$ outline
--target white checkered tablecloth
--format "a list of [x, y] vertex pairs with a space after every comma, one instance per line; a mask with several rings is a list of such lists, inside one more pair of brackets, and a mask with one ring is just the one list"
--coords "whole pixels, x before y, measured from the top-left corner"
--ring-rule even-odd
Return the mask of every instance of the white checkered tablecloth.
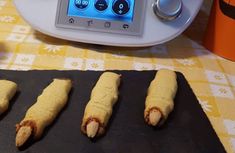
[[140, 70], [154, 70], [162, 68], [166, 68], [182, 72], [185, 76], [198, 98], [201, 105], [211, 122], [220, 139], [228, 152], [235, 152], [235, 63], [224, 59], [214, 55], [202, 47], [198, 42], [201, 38], [203, 31], [199, 28], [204, 28], [207, 20], [210, 1], [206, 1], [196, 20], [187, 31], [185, 34], [196, 41], [194, 41], [183, 35], [169, 42], [162, 45], [145, 48], [122, 48], [98, 46], [71, 42], [50, 37], [35, 31], [19, 16], [13, 5], [11, 0], [0, 0], [0, 69], [21, 70], [41, 69], [76, 70]]

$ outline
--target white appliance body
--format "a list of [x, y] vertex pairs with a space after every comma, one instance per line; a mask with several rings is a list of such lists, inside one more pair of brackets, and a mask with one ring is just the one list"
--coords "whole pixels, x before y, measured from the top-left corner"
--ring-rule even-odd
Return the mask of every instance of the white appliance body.
[[[156, 16], [153, 10], [153, 5], [156, 0], [135, 0], [136, 2], [135, 8], [133, 8], [133, 16], [138, 16], [138, 21], [128, 22], [111, 21], [96, 19], [92, 20], [92, 18], [78, 18], [67, 14], [69, 0], [14, 0], [14, 3], [21, 16], [35, 29], [41, 32], [51, 36], [72, 41], [113, 46], [126, 46], [130, 47], [145, 46], [150, 46], [163, 43], [176, 37], [182, 33], [191, 23], [197, 14], [202, 4], [203, 0], [182, 0], [182, 12], [176, 19], [169, 21], [163, 20]], [[106, 27], [108, 23], [118, 30], [109, 30], [110, 27], [100, 28], [95, 28], [102, 26], [103, 22]], [[74, 20], [77, 22], [84, 22], [80, 25], [75, 25]], [[64, 25], [63, 22], [69, 22]], [[62, 11], [64, 13], [61, 18]], [[122, 27], [117, 27], [123, 25]]]

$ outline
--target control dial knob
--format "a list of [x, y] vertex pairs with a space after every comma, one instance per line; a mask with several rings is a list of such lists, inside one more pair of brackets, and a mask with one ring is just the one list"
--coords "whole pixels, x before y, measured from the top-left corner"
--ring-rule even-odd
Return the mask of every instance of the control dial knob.
[[160, 18], [166, 20], [173, 20], [177, 18], [181, 13], [182, 11], [182, 7], [183, 5], [182, 0], [156, 0], [153, 5], [153, 9], [155, 14]]

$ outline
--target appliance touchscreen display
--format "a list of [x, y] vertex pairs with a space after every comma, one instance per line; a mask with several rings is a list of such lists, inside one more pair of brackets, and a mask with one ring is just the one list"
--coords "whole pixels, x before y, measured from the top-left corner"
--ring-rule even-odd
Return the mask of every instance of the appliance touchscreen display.
[[133, 21], [134, 13], [135, 0], [69, 0], [69, 4], [67, 14], [69, 16], [87, 18], [98, 19], [102, 20], [117, 21], [127, 22], [131, 23]]

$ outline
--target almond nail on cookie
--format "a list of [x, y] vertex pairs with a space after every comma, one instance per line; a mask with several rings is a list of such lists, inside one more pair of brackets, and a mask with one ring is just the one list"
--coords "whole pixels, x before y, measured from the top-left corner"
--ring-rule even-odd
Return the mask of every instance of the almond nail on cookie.
[[88, 136], [89, 138], [93, 138], [101, 135], [105, 132], [105, 128], [112, 114], [114, 104], [117, 102], [118, 98], [118, 89], [120, 82], [121, 75], [115, 73], [109, 72], [104, 72], [100, 77], [98, 81], [92, 91], [90, 99], [85, 109], [81, 127], [82, 132]]
[[147, 98], [146, 97], [144, 116], [145, 120], [149, 125], [154, 126], [163, 124], [174, 107], [174, 98], [176, 94], [178, 86], [177, 83], [177, 77], [175, 72], [170, 70], [164, 69], [157, 71], [155, 78], [151, 83], [148, 89]]
[[44, 129], [52, 123], [55, 119], [59, 113], [67, 103], [69, 93], [71, 89], [72, 85], [72, 84], [71, 80], [67, 79], [54, 79], [52, 83], [44, 89], [42, 93], [37, 99], [36, 103], [33, 105], [28, 109], [24, 118], [20, 123], [16, 125], [16, 138], [15, 143], [17, 147], [21, 146], [32, 136], [33, 139], [38, 139], [42, 136]]

